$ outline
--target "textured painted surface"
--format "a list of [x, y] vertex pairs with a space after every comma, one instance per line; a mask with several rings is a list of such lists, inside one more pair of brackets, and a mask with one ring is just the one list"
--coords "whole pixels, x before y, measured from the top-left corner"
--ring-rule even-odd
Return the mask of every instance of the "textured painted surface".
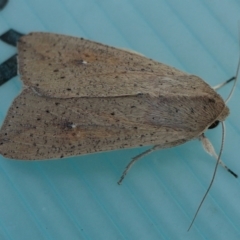
[[[120, 188], [116, 183], [124, 168], [131, 158], [142, 151], [141, 149], [121, 150], [105, 153], [74, 157], [57, 161], [32, 162], [10, 161], [0, 157], [0, 235], [2, 239], [212, 239], [239, 239], [240, 233], [239, 182], [223, 169], [219, 168], [215, 182], [190, 232], [187, 229], [211, 178], [215, 162], [202, 149], [201, 144], [196, 140], [175, 148], [156, 152], [143, 159], [134, 166]], [[46, 31], [82, 37], [114, 46], [131, 49], [142, 53], [146, 56], [188, 72], [199, 76], [211, 85], [215, 85], [235, 75], [239, 52], [238, 45], [238, 25], [240, 4], [235, 0], [211, 1], [179, 1], [175, 0], [165, 1], [88, 1], [63, 0], [59, 1], [13, 0], [0, 12], [0, 35], [11, 28], [23, 33], [34, 31]], [[239, 86], [228, 105], [231, 112], [226, 122], [227, 134], [222, 158], [232, 170], [240, 175], [239, 154], [240, 135], [239, 122], [240, 118], [239, 107]], [[15, 78], [0, 87], [0, 121], [2, 122], [12, 101], [20, 91], [22, 86], [19, 77]], [[16, 52], [15, 48], [0, 41], [0, 62], [4, 62]], [[220, 128], [208, 132], [208, 136], [218, 151], [221, 135]], [[231, 86], [227, 86], [219, 92], [225, 98], [229, 93]]]

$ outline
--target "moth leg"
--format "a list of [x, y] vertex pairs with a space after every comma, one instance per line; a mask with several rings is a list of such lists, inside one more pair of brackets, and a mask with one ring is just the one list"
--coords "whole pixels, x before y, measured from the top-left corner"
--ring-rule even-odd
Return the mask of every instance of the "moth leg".
[[127, 173], [135, 162], [139, 160], [141, 158], [160, 148], [160, 146], [158, 145], [156, 145], [151, 148], [138, 155], [133, 158], [132, 159], [126, 167], [119, 181], [118, 182], [119, 186], [121, 184]]
[[[218, 156], [215, 151], [213, 146], [210, 141], [209, 142], [208, 137], [207, 139], [203, 133], [202, 135], [200, 135], [199, 139], [200, 139], [204, 148], [206, 152], [212, 156], [217, 160], [218, 158]], [[239, 176], [235, 173], [225, 165], [221, 159], [220, 158], [219, 164], [221, 165], [229, 172], [235, 177], [237, 178]]]
[[217, 90], [224, 86], [230, 82], [236, 79], [235, 75], [234, 77], [232, 77], [226, 81], [213, 87], [211, 87], [215, 90]]

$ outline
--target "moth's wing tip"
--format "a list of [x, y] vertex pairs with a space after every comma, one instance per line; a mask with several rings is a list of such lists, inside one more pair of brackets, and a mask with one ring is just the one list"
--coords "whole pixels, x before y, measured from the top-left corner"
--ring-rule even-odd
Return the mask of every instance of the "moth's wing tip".
[[18, 44], [24, 43], [30, 38], [45, 34], [47, 33], [43, 32], [38, 32], [32, 31], [28, 33], [21, 36], [18, 40]]

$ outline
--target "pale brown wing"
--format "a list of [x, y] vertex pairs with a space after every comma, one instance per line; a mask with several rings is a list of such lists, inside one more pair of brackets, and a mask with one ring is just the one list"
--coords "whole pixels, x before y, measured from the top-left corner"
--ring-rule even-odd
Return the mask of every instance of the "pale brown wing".
[[[23, 91], [14, 101], [10, 109], [0, 132], [0, 153], [8, 158], [21, 159], [45, 159], [58, 158], [95, 152], [112, 150], [116, 149], [159, 144], [162, 148], [175, 146], [198, 136], [216, 118], [218, 113], [214, 110], [216, 102], [221, 105], [222, 103], [216, 98], [206, 96], [203, 101], [199, 101], [202, 96], [193, 95], [189, 97], [173, 95], [172, 99], [165, 96], [155, 97], [143, 95], [125, 97], [79, 98], [51, 98], [39, 96], [29, 88]], [[202, 114], [206, 114], [206, 118], [201, 118]]]
[[[40, 94], [47, 96], [64, 98], [73, 97], [98, 97], [134, 95], [141, 93], [151, 93], [158, 92], [159, 87], [163, 86], [167, 87], [166, 83], [171, 79], [170, 85], [174, 86], [179, 85], [179, 76], [188, 77], [189, 75], [183, 72], [134, 53], [111, 47], [85, 39], [56, 34], [39, 32], [26, 35], [21, 38], [18, 43], [18, 52], [19, 74], [25, 85], [34, 87]], [[185, 92], [192, 87], [188, 84], [184, 86]]]

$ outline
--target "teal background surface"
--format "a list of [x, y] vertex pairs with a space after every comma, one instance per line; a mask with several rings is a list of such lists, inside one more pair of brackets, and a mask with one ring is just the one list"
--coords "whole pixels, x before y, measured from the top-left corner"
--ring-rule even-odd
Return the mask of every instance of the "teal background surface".
[[[86, 155], [51, 161], [39, 161], [33, 162], [10, 160], [0, 157], [0, 239], [35, 239], [72, 239], [104, 240], [127, 239], [132, 240], [179, 239], [190, 240], [217, 239], [240, 239], [240, 188], [239, 179], [235, 179], [220, 166], [214, 184], [191, 230], [186, 232], [198, 206], [210, 182], [215, 164], [213, 158], [204, 152], [199, 141], [195, 140], [174, 148], [154, 152], [134, 165], [120, 187], [116, 184], [129, 160], [147, 148], [138, 148]], [[82, 37], [113, 46], [135, 50], [149, 57], [201, 77], [213, 86], [235, 75], [239, 56], [239, 38], [240, 2], [236, 0], [164, 0], [40, 0], [10, 0], [0, 14], [0, 35], [11, 28], [23, 33], [34, 31], [42, 31], [60, 33]], [[240, 91], [239, 82], [233, 96], [228, 105], [232, 112], [226, 121], [226, 136], [222, 158], [228, 166], [240, 175], [239, 153], [240, 149], [240, 113], [239, 109]], [[1, 125], [13, 100], [21, 91], [22, 85], [18, 76], [0, 87], [0, 123]], [[0, 64], [15, 53], [17, 49], [0, 41]], [[218, 152], [221, 144], [221, 128], [219, 127], [206, 133]], [[225, 99], [228, 95], [231, 88], [230, 84], [219, 91]]]

